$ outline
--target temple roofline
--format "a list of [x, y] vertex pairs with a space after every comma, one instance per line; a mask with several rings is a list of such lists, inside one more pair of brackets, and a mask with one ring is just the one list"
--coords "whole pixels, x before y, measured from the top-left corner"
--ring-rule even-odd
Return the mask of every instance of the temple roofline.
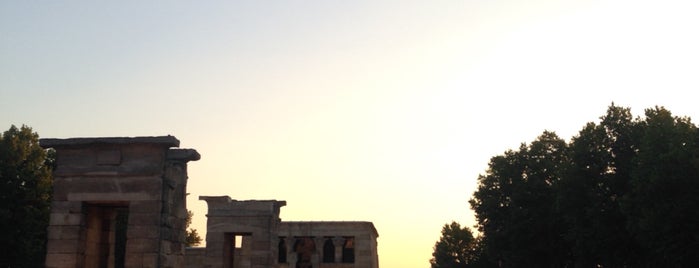
[[64, 139], [56, 138], [45, 138], [39, 140], [41, 146], [45, 148], [81, 147], [96, 144], [157, 144], [162, 145], [165, 147], [179, 147], [180, 141], [173, 136], [167, 135], [169, 136], [152, 136], [130, 137], [90, 137], [68, 138]]

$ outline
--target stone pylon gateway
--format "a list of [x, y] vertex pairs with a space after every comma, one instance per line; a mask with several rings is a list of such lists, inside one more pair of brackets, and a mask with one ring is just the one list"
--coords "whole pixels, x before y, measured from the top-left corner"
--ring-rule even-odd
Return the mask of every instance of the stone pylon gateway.
[[93, 267], [184, 267], [185, 241], [187, 162], [200, 159], [200, 155], [193, 149], [178, 149], [179, 141], [170, 135], [157, 137], [40, 139], [41, 146], [56, 149], [57, 165], [54, 174], [54, 188], [48, 233], [46, 267], [56, 268]]

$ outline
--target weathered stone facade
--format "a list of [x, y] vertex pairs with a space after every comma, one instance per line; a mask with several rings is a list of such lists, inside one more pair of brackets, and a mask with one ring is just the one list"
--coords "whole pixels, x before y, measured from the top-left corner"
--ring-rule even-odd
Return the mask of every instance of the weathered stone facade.
[[366, 268], [378, 268], [377, 238], [378, 234], [372, 222], [284, 222], [279, 218], [280, 208], [286, 205], [286, 201], [268, 200], [249, 200], [243, 201], [233, 200], [227, 196], [202, 196], [200, 200], [204, 200], [208, 203], [206, 248], [187, 248], [187, 268], [205, 268], [251, 268], [274, 267], [282, 268], [293, 267], [304, 268], [308, 267], [343, 268], [359, 267]]
[[43, 147], [55, 149], [57, 154], [57, 166], [54, 172], [54, 188], [48, 235], [46, 266], [54, 268], [93, 267], [183, 267], [185, 248], [183, 243], [186, 217], [186, 204], [187, 162], [200, 159], [196, 150], [172, 148], [179, 146], [179, 141], [170, 135], [165, 137], [41, 139], [40, 143]]
[[41, 146], [55, 149], [57, 155], [47, 248], [46, 267], [55, 268], [120, 268], [161, 267], [222, 268], [305, 267], [348, 268], [353, 267], [378, 268], [377, 238], [378, 234], [371, 222], [282, 222], [279, 216], [281, 207], [286, 205], [286, 201], [268, 200], [237, 201], [225, 196], [203, 196], [199, 198], [208, 203], [206, 248], [185, 248], [187, 163], [200, 159], [199, 153], [192, 149], [178, 149], [179, 141], [170, 135], [157, 137], [40, 139]]
[[[202, 267], [273, 267], [276, 261], [276, 247], [272, 245], [276, 240], [276, 235], [269, 231], [278, 229], [280, 207], [286, 204], [282, 201], [235, 201], [226, 196], [213, 197], [209, 196], [199, 198], [206, 201], [209, 207], [207, 215], [206, 256]], [[246, 246], [242, 248], [237, 248], [235, 243]]]
[[[281, 268], [294, 267], [296, 263], [310, 263], [313, 267], [336, 268], [362, 267], [377, 268], [378, 264], [377, 242], [378, 234], [372, 222], [351, 221], [289, 222], [282, 222], [277, 232], [279, 241], [279, 250], [286, 246], [286, 262], [279, 262], [277, 267]], [[314, 246], [310, 251], [298, 246], [300, 239], [307, 241], [311, 240]]]

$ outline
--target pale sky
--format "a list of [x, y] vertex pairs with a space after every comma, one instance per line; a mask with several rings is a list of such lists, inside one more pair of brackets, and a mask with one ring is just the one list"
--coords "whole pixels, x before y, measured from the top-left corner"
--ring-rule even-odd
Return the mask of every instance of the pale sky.
[[0, 130], [25, 123], [46, 138], [176, 135], [182, 147], [198, 149], [203, 158], [189, 164], [188, 207], [195, 213], [194, 226], [204, 236], [206, 204], [197, 200], [199, 195], [228, 195], [235, 199], [274, 199], [288, 201], [281, 214], [282, 220], [372, 220], [378, 231], [380, 267], [426, 267], [443, 224], [455, 220], [470, 227], [476, 223], [467, 202], [475, 188], [477, 175], [484, 173], [490, 158], [533, 139], [548, 128], [568, 140], [587, 122], [598, 120], [612, 101], [640, 116], [645, 108], [661, 104], [676, 114], [699, 118], [699, 107], [694, 96], [699, 84], [699, 4], [691, 1], [302, 1], [1, 1], [0, 9]]

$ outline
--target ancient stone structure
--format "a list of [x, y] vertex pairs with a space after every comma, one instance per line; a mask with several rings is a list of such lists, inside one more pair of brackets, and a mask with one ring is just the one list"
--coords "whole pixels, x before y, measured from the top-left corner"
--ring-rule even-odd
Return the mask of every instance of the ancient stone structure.
[[58, 165], [54, 171], [54, 188], [47, 245], [46, 268], [104, 268], [139, 267], [244, 268], [290, 267], [301, 268], [319, 267], [332, 268], [378, 268], [377, 238], [378, 234], [371, 222], [282, 222], [279, 217], [281, 207], [286, 205], [286, 201], [268, 200], [236, 201], [227, 196], [203, 196], [199, 198], [208, 203], [206, 248], [185, 248], [187, 163], [199, 159], [199, 154], [194, 149], [178, 149], [179, 141], [170, 135], [157, 137], [40, 139], [41, 146], [56, 149]]
[[46, 267], [66, 268], [84, 267], [183, 267], [185, 248], [183, 243], [185, 230], [186, 204], [187, 162], [200, 159], [196, 150], [173, 148], [179, 146], [179, 141], [170, 135], [160, 137], [43, 139], [39, 143], [46, 148], [55, 148], [57, 155], [57, 166], [54, 172], [54, 189], [48, 233]]
[[[206, 253], [203, 267], [272, 267], [276, 262], [276, 247], [272, 246], [277, 236], [269, 230], [278, 230], [280, 207], [286, 204], [282, 201], [238, 201], [232, 200], [226, 196], [221, 197], [200, 197], [201, 200], [205, 200], [209, 206], [207, 218]], [[246, 245], [245, 249], [236, 247], [236, 243], [240, 245]]]
[[[359, 267], [378, 268], [377, 240], [378, 234], [372, 222], [336, 222], [332, 221], [326, 222], [310, 222], [282, 222], [278, 231], [278, 243], [280, 252], [286, 246], [286, 263], [281, 257], [277, 267], [295, 267], [296, 263], [313, 265], [308, 267], [324, 267], [328, 268], [341, 267]], [[298, 244], [307, 244], [310, 239], [315, 246], [309, 249]]]
[[364, 268], [378, 268], [377, 241], [378, 233], [371, 222], [282, 222], [279, 217], [280, 209], [287, 202], [272, 200], [251, 200], [243, 201], [233, 200], [227, 196], [203, 196], [199, 198], [208, 203], [206, 248], [191, 248], [187, 250], [187, 268], [205, 268], [234, 268], [291, 267], [308, 268], [312, 267], [341, 268], [359, 267]]

